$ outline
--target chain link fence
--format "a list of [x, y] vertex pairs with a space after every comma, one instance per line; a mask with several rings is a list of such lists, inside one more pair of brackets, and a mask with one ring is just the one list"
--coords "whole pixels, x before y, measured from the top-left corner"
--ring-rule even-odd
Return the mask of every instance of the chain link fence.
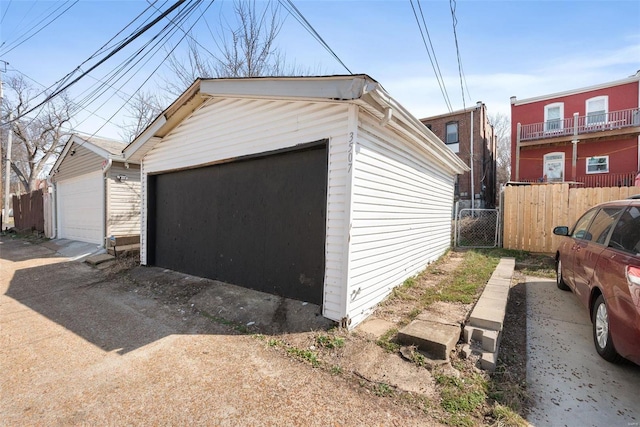
[[467, 208], [458, 210], [458, 206], [456, 203], [456, 215], [454, 239], [454, 244], [456, 247], [475, 248], [490, 248], [500, 246], [499, 235], [500, 237], [500, 217], [498, 209], [489, 209]]

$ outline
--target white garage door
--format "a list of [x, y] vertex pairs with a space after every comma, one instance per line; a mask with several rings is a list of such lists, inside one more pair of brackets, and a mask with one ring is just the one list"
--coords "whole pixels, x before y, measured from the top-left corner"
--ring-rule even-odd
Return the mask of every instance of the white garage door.
[[59, 182], [57, 187], [58, 195], [58, 233], [60, 238], [75, 240], [98, 244], [103, 244], [103, 198], [104, 188], [102, 171], [84, 175]]

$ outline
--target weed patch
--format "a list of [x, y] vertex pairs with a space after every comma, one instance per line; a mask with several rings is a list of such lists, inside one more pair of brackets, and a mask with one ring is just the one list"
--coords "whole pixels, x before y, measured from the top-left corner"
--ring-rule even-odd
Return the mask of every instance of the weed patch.
[[400, 347], [398, 343], [391, 341], [396, 335], [399, 329], [395, 328], [392, 328], [379, 338], [376, 342], [377, 344], [388, 352], [395, 353], [399, 351]]
[[378, 383], [374, 388], [374, 393], [378, 396], [382, 397], [391, 396], [394, 392], [393, 388], [387, 384], [383, 383]]
[[441, 408], [451, 416], [447, 422], [453, 425], [466, 425], [467, 417], [471, 420], [484, 405], [487, 398], [487, 381], [481, 374], [474, 374], [460, 378], [436, 373], [435, 378], [439, 388], [441, 399]]
[[291, 355], [308, 362], [314, 367], [317, 367], [321, 364], [315, 352], [310, 350], [301, 349], [294, 347], [290, 347], [286, 349], [287, 354]]
[[344, 347], [345, 343], [344, 338], [338, 337], [332, 337], [324, 335], [321, 335], [316, 338], [316, 342], [318, 346], [323, 347], [329, 349], [334, 349]]

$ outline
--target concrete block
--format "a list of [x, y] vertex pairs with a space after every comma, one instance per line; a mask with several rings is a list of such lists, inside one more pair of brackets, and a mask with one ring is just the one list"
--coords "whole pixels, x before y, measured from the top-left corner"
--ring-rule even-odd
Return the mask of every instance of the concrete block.
[[505, 307], [495, 307], [479, 306], [477, 305], [474, 309], [469, 319], [469, 323], [473, 326], [480, 328], [489, 329], [498, 331], [502, 330], [503, 323], [505, 315]]
[[482, 339], [482, 349], [485, 351], [495, 353], [497, 352], [499, 345], [499, 340], [501, 336], [501, 332], [499, 331], [488, 330], [483, 332]]
[[497, 353], [488, 352], [484, 352], [480, 360], [480, 364], [482, 369], [490, 372], [494, 372], [496, 367], [497, 359]]
[[98, 265], [111, 260], [115, 259], [114, 256], [107, 254], [98, 254], [100, 255], [96, 255], [88, 257], [85, 261], [87, 263], [91, 265]]
[[481, 299], [485, 299], [489, 298], [496, 299], [506, 305], [506, 301], [508, 300], [509, 289], [504, 289], [493, 287], [486, 287], [482, 294]]
[[485, 287], [485, 290], [488, 289], [505, 292], [504, 291], [508, 292], [510, 289], [511, 285], [510, 280], [502, 279], [493, 279], [489, 281]]
[[484, 330], [483, 329], [474, 327], [470, 325], [466, 325], [463, 330], [463, 338], [466, 343], [470, 343], [471, 341], [472, 340], [477, 341], [481, 341]]
[[398, 332], [397, 340], [401, 343], [407, 345], [415, 345], [421, 350], [427, 352], [435, 359], [449, 360], [449, 355], [451, 351], [460, 338], [460, 328], [456, 326], [440, 324], [436, 322], [419, 320], [415, 320]]
[[498, 266], [494, 271], [490, 279], [493, 280], [507, 281], [510, 286], [513, 273], [513, 268], [509, 268], [502, 266]]

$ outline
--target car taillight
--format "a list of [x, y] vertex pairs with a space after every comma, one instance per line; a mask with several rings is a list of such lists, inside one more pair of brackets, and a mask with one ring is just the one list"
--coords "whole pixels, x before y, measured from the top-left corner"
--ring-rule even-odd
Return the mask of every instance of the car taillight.
[[631, 298], [632, 298], [633, 303], [640, 314], [640, 267], [628, 266], [626, 268], [626, 275]]
[[627, 267], [626, 271], [627, 279], [628, 281], [630, 286], [633, 285], [640, 286], [640, 267], [628, 266]]

